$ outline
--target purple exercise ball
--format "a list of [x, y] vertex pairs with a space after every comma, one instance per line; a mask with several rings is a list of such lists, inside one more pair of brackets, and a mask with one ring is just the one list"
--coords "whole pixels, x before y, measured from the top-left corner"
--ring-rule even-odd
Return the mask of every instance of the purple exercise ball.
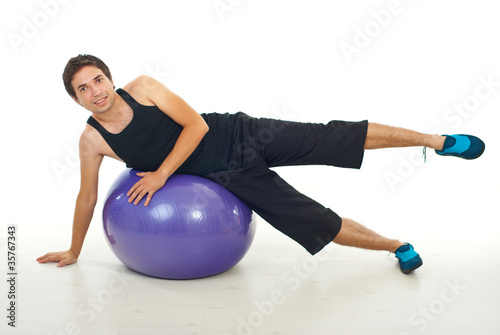
[[135, 174], [140, 171], [127, 169], [119, 175], [109, 190], [103, 209], [103, 225], [109, 246], [120, 261], [133, 270], [154, 277], [173, 279], [191, 279], [215, 275], [230, 269], [244, 257], [254, 239], [256, 227], [254, 214], [241, 200], [223, 187], [212, 181], [198, 176], [175, 174], [170, 177], [164, 186], [154, 194], [148, 206], [144, 206], [145, 198], [137, 205], [128, 202], [127, 192], [140, 178]]

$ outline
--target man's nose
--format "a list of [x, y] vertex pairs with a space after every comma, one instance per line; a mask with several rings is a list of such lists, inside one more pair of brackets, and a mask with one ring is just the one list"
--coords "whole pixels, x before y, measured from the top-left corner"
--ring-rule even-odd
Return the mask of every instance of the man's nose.
[[102, 91], [99, 87], [93, 86], [92, 89], [92, 93], [93, 97], [98, 97], [102, 92]]

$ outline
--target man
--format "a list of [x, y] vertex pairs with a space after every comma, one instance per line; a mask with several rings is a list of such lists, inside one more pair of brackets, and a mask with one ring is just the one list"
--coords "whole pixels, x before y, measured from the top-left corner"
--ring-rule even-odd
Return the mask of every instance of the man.
[[375, 250], [385, 250], [396, 254], [402, 273], [409, 273], [422, 265], [422, 260], [410, 244], [384, 237], [349, 219], [341, 218], [335, 213], [296, 191], [269, 168], [274, 166], [319, 164], [360, 169], [364, 150], [391, 147], [423, 146], [435, 149], [437, 154], [472, 159], [479, 157], [484, 151], [484, 144], [478, 137], [467, 135], [440, 136], [419, 133], [414, 131], [367, 122], [332, 121], [327, 124], [300, 123], [269, 119], [254, 119], [243, 113], [229, 114], [199, 114], [178, 96], [153, 78], [141, 76], [116, 91], [109, 68], [98, 58], [90, 55], [79, 55], [68, 62], [63, 75], [66, 90], [74, 101], [92, 113], [81, 136], [79, 146], [81, 165], [81, 185], [75, 208], [72, 242], [69, 250], [49, 253], [37, 259], [40, 263], [57, 262], [59, 267], [77, 262], [97, 202], [98, 172], [104, 155], [123, 161], [129, 166], [144, 172], [138, 173], [141, 178], [128, 192], [129, 202], [138, 205], [144, 197], [144, 206], [148, 205], [155, 192], [162, 187], [174, 172], [200, 175], [219, 183], [247, 203], [249, 207], [275, 227], [296, 241], [312, 254], [316, 253], [331, 241], [343, 245]]

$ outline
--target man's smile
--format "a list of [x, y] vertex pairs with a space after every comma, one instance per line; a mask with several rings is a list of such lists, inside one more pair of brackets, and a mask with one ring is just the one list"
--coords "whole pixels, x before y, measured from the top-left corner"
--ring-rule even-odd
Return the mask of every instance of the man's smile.
[[104, 105], [107, 100], [108, 97], [106, 96], [94, 102], [94, 104], [100, 106]]

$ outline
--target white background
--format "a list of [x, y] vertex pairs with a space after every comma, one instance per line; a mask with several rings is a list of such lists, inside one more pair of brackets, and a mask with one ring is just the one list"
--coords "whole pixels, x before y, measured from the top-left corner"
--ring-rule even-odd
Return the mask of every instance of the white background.
[[[0, 5], [1, 39], [1, 74], [2, 120], [1, 125], [2, 227], [13, 223], [19, 225], [23, 265], [32, 266], [36, 257], [49, 251], [69, 248], [73, 209], [79, 185], [79, 167], [76, 159], [77, 143], [89, 113], [71, 100], [64, 89], [61, 76], [67, 60], [80, 53], [90, 53], [102, 58], [110, 68], [117, 88], [142, 74], [154, 76], [183, 98], [199, 112], [245, 112], [253, 116], [276, 117], [302, 121], [326, 122], [333, 119], [367, 120], [415, 129], [423, 132], [470, 133], [480, 136], [486, 143], [485, 154], [477, 162], [438, 157], [429, 149], [426, 165], [420, 156], [422, 148], [394, 149], [366, 153], [363, 169], [356, 171], [319, 167], [282, 168], [278, 170], [289, 182], [343, 216], [353, 217], [373, 228], [405, 238], [413, 236], [429, 249], [438, 247], [447, 239], [467, 249], [478, 259], [489, 258], [488, 268], [499, 274], [498, 248], [499, 220], [495, 210], [500, 196], [500, 184], [498, 174], [500, 86], [479, 89], [487, 98], [473, 100], [477, 90], [487, 78], [500, 85], [500, 54], [498, 9], [492, 1], [432, 1], [428, 0], [374, 1], [259, 1], [255, 0], [223, 1], [231, 10], [216, 9], [214, 1], [71, 1], [5, 1]], [[105, 247], [99, 213], [107, 188], [125, 165], [106, 159], [101, 170], [100, 197], [87, 242]], [[448, 111], [455, 106], [475, 101], [479, 104], [462, 114]], [[261, 220], [256, 240], [276, 235]], [[340, 46], [348, 44], [356, 47], [358, 52], [347, 57]], [[384, 16], [391, 4], [396, 4], [397, 13]], [[93, 257], [88, 245], [81, 257]], [[359, 37], [367, 28], [371, 37]]]
[[[404, 182], [398, 183], [396, 190], [405, 190], [422, 175], [438, 179], [425, 181], [428, 190], [438, 180], [478, 185], [498, 185], [498, 178], [494, 178], [494, 153], [499, 142], [494, 135], [499, 117], [500, 87], [466, 117], [456, 113], [446, 114], [447, 110], [473, 94], [480, 82], [478, 78], [491, 76], [498, 84], [500, 51], [495, 33], [500, 25], [495, 18], [495, 11], [488, 1], [431, 2], [427, 1], [401, 1], [387, 27], [383, 27], [358, 54], [352, 54], [350, 64], [342, 52], [341, 43], [354, 44], [358, 29], [365, 30], [375, 21], [371, 11], [379, 13], [391, 6], [389, 1], [342, 2], [322, 1], [234, 1], [233, 10], [217, 11], [213, 1], [75, 2], [51, 6], [53, 17], [43, 21], [43, 7], [38, 1], [5, 2], [2, 12], [2, 87], [4, 121], [2, 125], [2, 175], [6, 176], [7, 222], [68, 225], [79, 181], [79, 172], [75, 155], [79, 137], [89, 113], [74, 103], [64, 91], [61, 75], [67, 60], [80, 53], [90, 53], [102, 58], [111, 69], [115, 83], [119, 88], [140, 74], [153, 75], [185, 99], [199, 112], [245, 112], [255, 116], [278, 117], [302, 121], [326, 122], [332, 119], [359, 120], [363, 119], [430, 132], [439, 129], [447, 133], [472, 133], [481, 136], [487, 144], [487, 151], [478, 162], [456, 162], [442, 170], [435, 170], [433, 157]], [[412, 151], [391, 150], [383, 153], [367, 154], [364, 172], [372, 182], [380, 182], [381, 190], [393, 191], [386, 179], [388, 172], [397, 173], [401, 155], [408, 160]], [[13, 35], [24, 38], [26, 20], [42, 26], [22, 42], [12, 43]], [[321, 179], [334, 182], [347, 171], [321, 170]], [[300, 168], [291, 172], [299, 179], [310, 173], [317, 178], [316, 169]], [[116, 174], [122, 167], [107, 161], [103, 169]], [[37, 217], [20, 219], [19, 212], [25, 212], [28, 205], [38, 210], [25, 213]]]

